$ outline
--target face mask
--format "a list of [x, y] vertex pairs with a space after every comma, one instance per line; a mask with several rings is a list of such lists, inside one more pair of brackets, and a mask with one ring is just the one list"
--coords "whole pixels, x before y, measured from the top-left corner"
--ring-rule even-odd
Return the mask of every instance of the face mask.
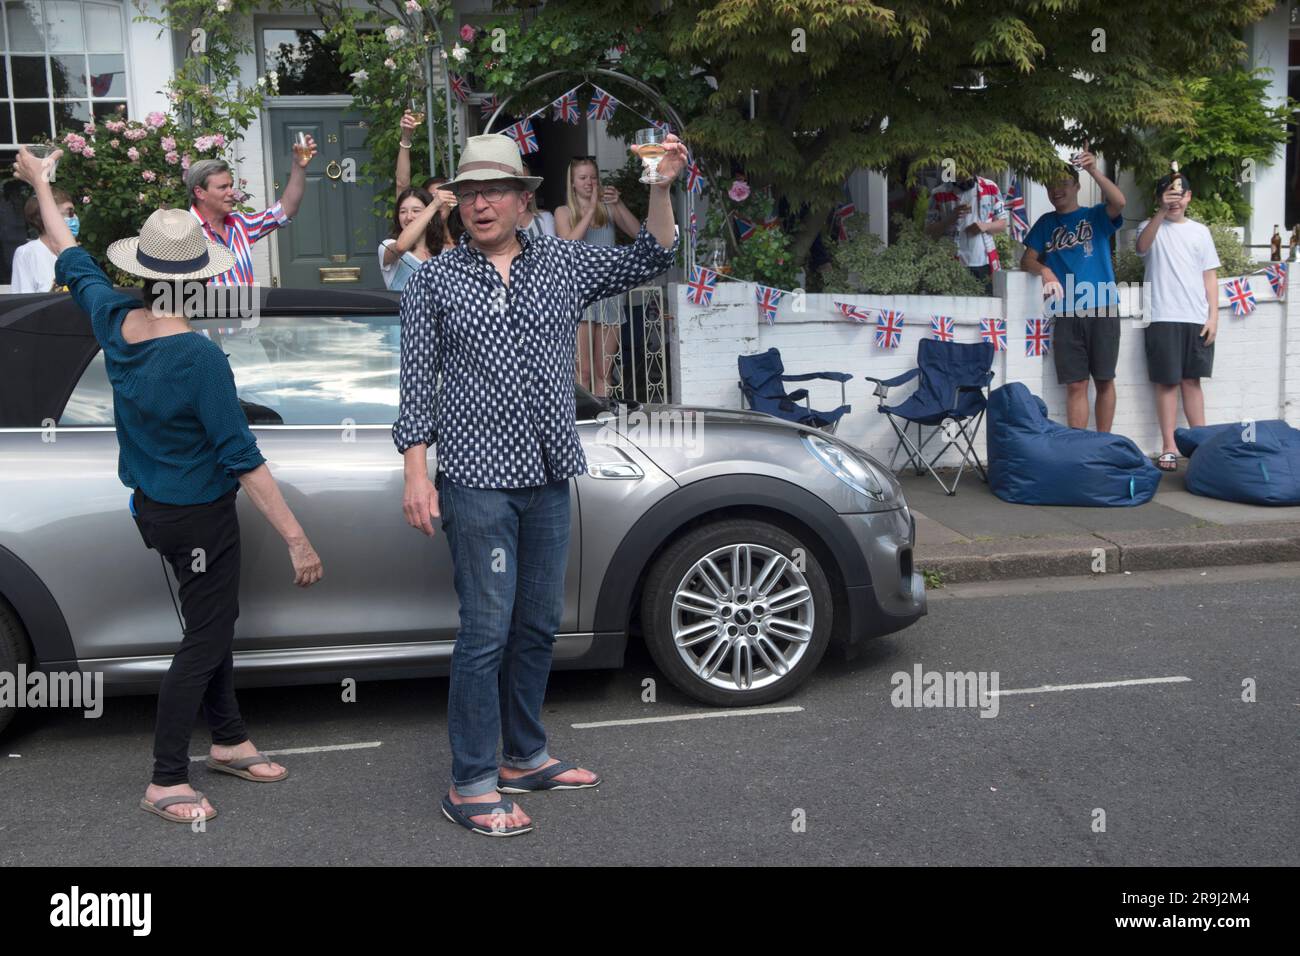
[[79, 219], [75, 214], [71, 217], [65, 218], [64, 220], [74, 238], [79, 234]]

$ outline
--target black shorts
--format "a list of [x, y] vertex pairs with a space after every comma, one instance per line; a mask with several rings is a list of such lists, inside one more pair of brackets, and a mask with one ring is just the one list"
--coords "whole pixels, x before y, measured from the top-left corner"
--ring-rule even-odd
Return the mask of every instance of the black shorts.
[[1204, 324], [1178, 321], [1151, 322], [1145, 330], [1145, 349], [1150, 382], [1175, 386], [1185, 379], [1197, 379], [1213, 375], [1214, 344], [1205, 345], [1201, 333]]
[[1115, 379], [1120, 337], [1120, 319], [1116, 316], [1082, 316], [1065, 315], [1056, 317], [1053, 325], [1052, 346], [1058, 382], [1062, 384], [1085, 381], [1090, 377], [1097, 381], [1109, 381]]

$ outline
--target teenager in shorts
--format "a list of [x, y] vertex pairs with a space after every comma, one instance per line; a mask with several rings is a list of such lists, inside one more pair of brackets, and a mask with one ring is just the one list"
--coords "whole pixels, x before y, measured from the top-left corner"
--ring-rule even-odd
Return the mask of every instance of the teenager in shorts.
[[1190, 427], [1205, 425], [1204, 400], [1200, 379], [1212, 374], [1218, 319], [1217, 269], [1221, 264], [1209, 229], [1185, 216], [1192, 194], [1190, 181], [1180, 172], [1176, 183], [1172, 174], [1164, 176], [1155, 186], [1158, 205], [1150, 219], [1139, 227], [1136, 250], [1146, 263], [1145, 278], [1150, 287], [1149, 324], [1145, 331], [1145, 347], [1149, 377], [1155, 388], [1157, 413], [1162, 437], [1162, 451], [1156, 463], [1163, 472], [1177, 470], [1177, 452], [1174, 438], [1180, 391], [1185, 415]]

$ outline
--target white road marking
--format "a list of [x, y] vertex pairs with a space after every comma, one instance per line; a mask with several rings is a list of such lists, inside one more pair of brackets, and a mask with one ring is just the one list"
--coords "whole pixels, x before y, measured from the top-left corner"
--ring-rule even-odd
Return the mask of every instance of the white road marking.
[[797, 706], [786, 706], [782, 707], [751, 708], [728, 710], [719, 710], [678, 715], [603, 721], [571, 724], [572, 729], [588, 729], [617, 726], [623, 726], [725, 717], [795, 713], [802, 712], [804, 708]]
[[[377, 748], [383, 745], [381, 741], [366, 742], [287, 749], [260, 751], [268, 756], [306, 754], [313, 753]], [[191, 756], [191, 761], [206, 761], [208, 754]]]
[[1004, 696], [1014, 694], [1042, 693], [1084, 689], [1101, 689], [1128, 686], [1156, 684], [1190, 682], [1192, 678], [1184, 676], [1171, 676], [1167, 677], [1135, 679], [1103, 682], [1057, 685], [1044, 685], [1039, 687], [1003, 690], [991, 692], [991, 696]]

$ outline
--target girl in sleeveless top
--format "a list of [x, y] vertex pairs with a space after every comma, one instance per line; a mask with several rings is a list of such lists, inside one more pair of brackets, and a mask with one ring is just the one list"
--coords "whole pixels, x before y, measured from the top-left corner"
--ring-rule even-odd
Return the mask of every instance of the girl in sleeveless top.
[[[578, 157], [570, 162], [567, 180], [567, 203], [555, 211], [556, 234], [563, 239], [579, 240], [599, 245], [615, 245], [615, 226], [631, 238], [637, 235], [640, 224], [619, 198], [618, 189], [600, 184], [599, 171], [593, 157]], [[612, 297], [589, 305], [578, 328], [577, 381], [598, 396], [608, 396], [612, 367], [619, 353], [621, 325], [626, 319], [620, 297]]]

